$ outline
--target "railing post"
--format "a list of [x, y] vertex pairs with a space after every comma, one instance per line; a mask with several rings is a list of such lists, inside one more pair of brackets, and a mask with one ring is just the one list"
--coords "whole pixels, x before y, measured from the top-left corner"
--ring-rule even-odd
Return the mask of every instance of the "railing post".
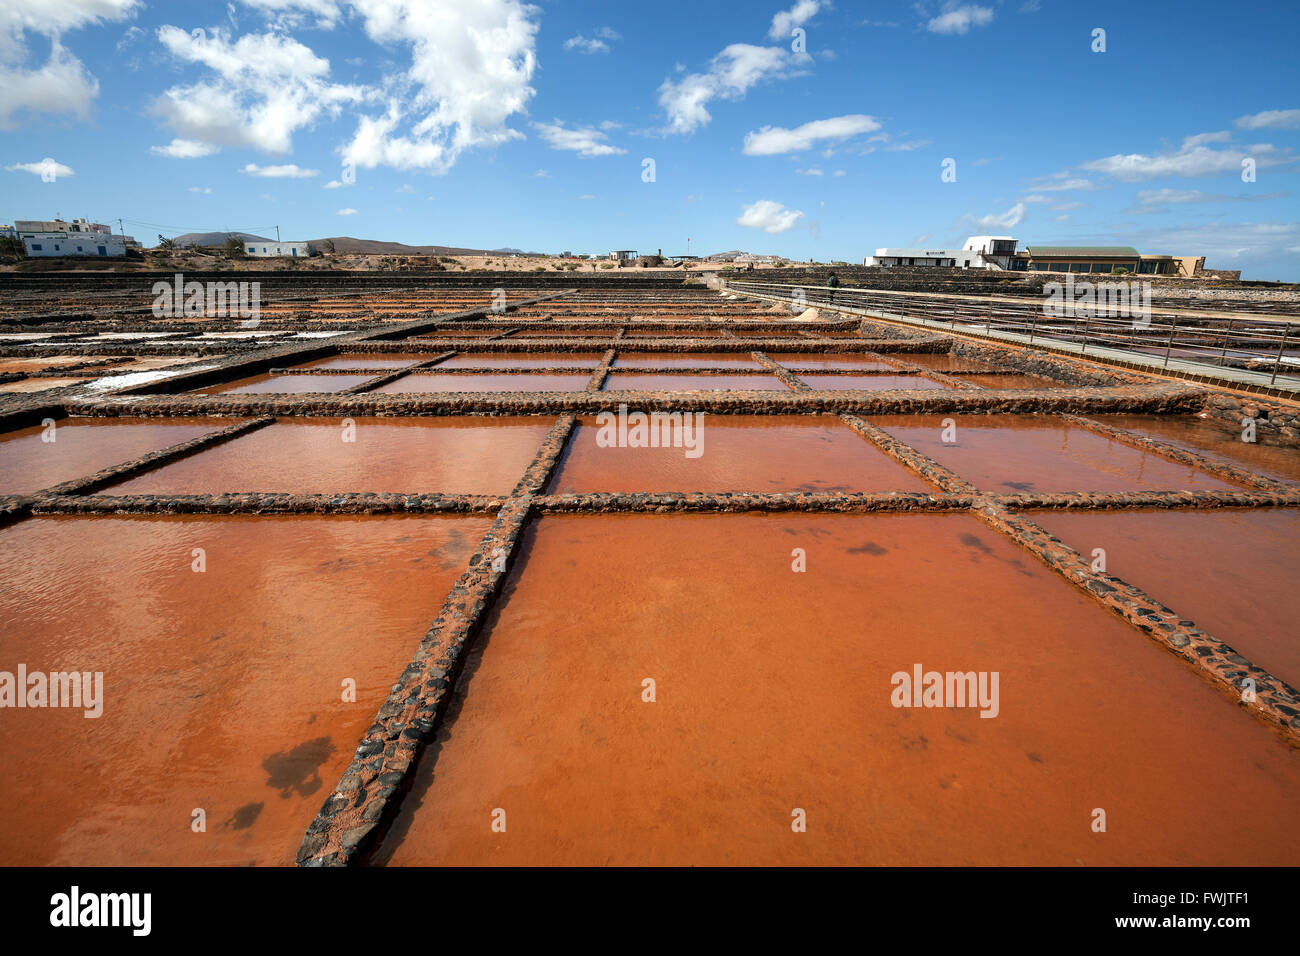
[[1219, 359], [1219, 363], [1221, 367], [1225, 365], [1226, 353], [1234, 320], [1231, 316], [1225, 330], [1223, 343]]
[[1083, 355], [1086, 351], [1088, 335], [1090, 320], [1092, 316], [1091, 310], [1085, 313], [1085, 321], [1082, 334], [1081, 353]]
[[1171, 316], [1171, 329], [1167, 343], [1166, 352], [1164, 358], [1163, 367], [1167, 369], [1168, 365], [1172, 344], [1176, 331], [1176, 316]]
[[1283, 335], [1279, 345], [1278, 355], [1275, 364], [1274, 372], [1270, 380], [1270, 385], [1274, 384], [1279, 370], [1283, 354], [1289, 335], [1290, 323], [1285, 323]]
[[1035, 334], [1036, 324], [1037, 310], [1033, 310], [1031, 313], [1031, 325], [1029, 337], [1029, 342], [1032, 343]]

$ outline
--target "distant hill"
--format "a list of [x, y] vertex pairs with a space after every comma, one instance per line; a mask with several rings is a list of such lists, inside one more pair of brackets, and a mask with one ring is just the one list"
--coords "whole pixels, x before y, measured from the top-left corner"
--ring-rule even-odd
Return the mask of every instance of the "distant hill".
[[[535, 256], [545, 255], [545, 253], [527, 252], [515, 249], [494, 249], [490, 250], [434, 245], [411, 246], [403, 243], [361, 239], [350, 237], [329, 237], [328, 241], [333, 242], [336, 254], [457, 256], [458, 255], [481, 256], [497, 256], [513, 254]], [[315, 239], [310, 241], [317, 244], [324, 243], [327, 239]]]
[[228, 237], [237, 236], [243, 241], [274, 241], [269, 238], [241, 232], [204, 232], [202, 233], [187, 233], [174, 238], [175, 245], [181, 248], [191, 245], [202, 247], [219, 247], [224, 245]]
[[[341, 236], [306, 240], [318, 246], [327, 241], [333, 242], [336, 254], [370, 255], [451, 256], [461, 255], [484, 256], [523, 255], [545, 255], [541, 253], [529, 253], [519, 249], [503, 248], [490, 250], [432, 245], [413, 246], [401, 243]], [[175, 237], [175, 245], [182, 248], [191, 245], [202, 247], [223, 247], [229, 235], [239, 236], [243, 241], [272, 242], [270, 238], [242, 232], [203, 232], [189, 233]]]

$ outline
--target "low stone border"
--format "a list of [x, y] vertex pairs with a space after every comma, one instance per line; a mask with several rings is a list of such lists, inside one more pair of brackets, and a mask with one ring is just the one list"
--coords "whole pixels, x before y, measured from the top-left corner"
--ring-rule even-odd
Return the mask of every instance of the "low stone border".
[[770, 358], [762, 351], [755, 351], [751, 353], [754, 359], [760, 362], [764, 370], [773, 374], [784, 384], [793, 391], [802, 393], [812, 391], [811, 387], [804, 382], [793, 372]]
[[537, 453], [512, 492], [513, 496], [539, 494], [544, 489], [557, 465], [576, 423], [576, 416], [564, 415], [557, 421], [543, 441]]
[[301, 866], [346, 866], [373, 848], [397, 806], [400, 793], [408, 786], [419, 757], [438, 726], [464, 662], [466, 649], [478, 630], [507, 573], [504, 569], [513, 557], [531, 505], [528, 495], [508, 500], [448, 595], [438, 615], [362, 739], [336, 788], [325, 800], [318, 815], [308, 827], [296, 859]]
[[35, 497], [85, 494], [194, 454], [275, 422], [273, 417], [263, 417], [238, 423], [106, 468], [91, 475], [63, 482], [38, 492]]
[[548, 495], [534, 498], [533, 503], [537, 513], [714, 513], [765, 512], [856, 513], [875, 512], [939, 512], [970, 509], [974, 496], [904, 492], [860, 493], [776, 493], [762, 492], [674, 493], [592, 493]]
[[895, 438], [876, 426], [855, 415], [844, 414], [839, 416], [846, 425], [890, 457], [949, 494], [969, 496], [979, 493], [973, 485], [933, 459]]
[[249, 416], [261, 415], [323, 417], [456, 415], [473, 414], [498, 415], [589, 413], [616, 409], [619, 403], [636, 404], [667, 410], [696, 410], [721, 414], [777, 414], [839, 412], [867, 415], [876, 414], [1083, 412], [1156, 412], [1183, 411], [1200, 406], [1204, 398], [1201, 388], [1164, 384], [1143, 387], [979, 390], [860, 390], [787, 392], [763, 390], [550, 392], [342, 393], [113, 396], [95, 400], [69, 395], [61, 404], [71, 414], [104, 417]]
[[1269, 489], [1282, 489], [1294, 487], [1292, 483], [1279, 481], [1251, 472], [1229, 463], [1216, 460], [1194, 452], [1143, 435], [1070, 413], [1058, 413], [1058, 416], [1069, 423], [1137, 449], [1154, 453], [1172, 461], [1192, 466], [1220, 478], [1253, 487]]
[[[1193, 622], [1184, 619], [1140, 589], [1116, 577], [1092, 571], [1090, 565], [1079, 554], [1024, 516], [1010, 514], [1002, 505], [987, 500], [977, 504], [974, 513], [992, 527], [1011, 538], [1047, 565], [1171, 652], [1198, 667], [1200, 673], [1246, 708], [1251, 714], [1280, 730], [1292, 746], [1300, 746], [1300, 691], [1249, 661], [1226, 643], [1195, 627]], [[1245, 678], [1255, 679], [1257, 699], [1252, 705], [1241, 701]]]
[[309, 494], [251, 492], [237, 493], [173, 495], [148, 494], [119, 496], [95, 495], [42, 494], [33, 501], [31, 511], [37, 515], [76, 514], [141, 514], [275, 515], [330, 514], [346, 515], [459, 513], [492, 514], [501, 508], [507, 496], [421, 494], [350, 492], [335, 494]]
[[1067, 510], [1175, 509], [1180, 510], [1273, 507], [1300, 507], [1300, 489], [1256, 490], [1182, 490], [1160, 491], [1146, 490], [1117, 493], [1089, 493], [1085, 492], [990, 495], [985, 496], [1010, 509]]

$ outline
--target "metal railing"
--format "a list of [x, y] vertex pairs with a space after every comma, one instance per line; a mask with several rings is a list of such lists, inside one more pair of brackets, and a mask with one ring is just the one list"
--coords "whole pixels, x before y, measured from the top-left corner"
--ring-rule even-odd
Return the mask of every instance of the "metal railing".
[[726, 290], [786, 303], [796, 310], [802, 307], [825, 307], [910, 323], [932, 329], [957, 329], [1015, 342], [1053, 346], [1087, 355], [1124, 359], [1148, 366], [1211, 374], [1217, 369], [1226, 380], [1300, 388], [1300, 317], [1287, 315], [1209, 314], [1164, 309], [1080, 308], [1078, 304], [1026, 297], [1023, 302], [930, 294], [883, 292], [868, 289], [819, 287], [736, 279], [725, 281]]

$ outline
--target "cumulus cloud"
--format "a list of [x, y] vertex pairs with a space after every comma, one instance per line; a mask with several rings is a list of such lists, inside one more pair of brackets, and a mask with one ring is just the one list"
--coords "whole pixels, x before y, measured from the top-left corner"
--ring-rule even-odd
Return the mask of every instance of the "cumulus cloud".
[[4, 167], [7, 171], [14, 172], [18, 171], [31, 173], [35, 175], [47, 175], [52, 173], [57, 177], [64, 177], [76, 175], [73, 169], [46, 156], [42, 161], [26, 163], [18, 163]]
[[606, 53], [610, 52], [609, 43], [618, 41], [622, 39], [621, 35], [609, 27], [599, 27], [594, 30], [592, 37], [587, 37], [581, 34], [576, 35], [565, 41], [564, 46], [565, 51], [577, 51], [584, 54]]
[[279, 29], [292, 29], [309, 23], [319, 29], [333, 29], [343, 13], [335, 0], [241, 0], [244, 5], [255, 9], [264, 14]]
[[423, 0], [353, 0], [368, 37], [379, 45], [409, 47], [411, 66], [399, 75], [386, 77], [379, 96], [386, 108], [382, 113], [362, 117], [351, 141], [342, 148], [343, 159], [367, 168], [379, 165], [446, 173], [467, 148], [495, 146], [523, 136], [505, 125], [510, 116], [524, 111], [535, 91], [529, 83], [536, 68], [535, 40], [540, 10], [517, 0], [480, 0], [474, 3], [430, 3]]
[[817, 13], [823, 5], [820, 0], [799, 0], [789, 10], [778, 12], [773, 18], [768, 35], [770, 39], [776, 40], [788, 39], [793, 29], [801, 27]]
[[348, 216], [357, 214], [358, 211], [354, 208], [350, 207], [346, 207], [338, 210], [336, 215], [343, 216]]
[[1300, 109], [1269, 110], [1250, 115], [1240, 117], [1234, 122], [1237, 127], [1243, 129], [1277, 128], [1290, 129], [1300, 128]]
[[533, 123], [534, 127], [542, 138], [552, 149], [575, 152], [581, 157], [588, 158], [611, 155], [624, 154], [626, 150], [612, 145], [606, 142], [606, 134], [597, 129], [590, 127], [566, 128], [561, 120], [556, 119], [553, 123]]
[[175, 138], [167, 146], [153, 146], [149, 149], [154, 154], [172, 158], [186, 159], [203, 157], [218, 151], [218, 147], [198, 141]]
[[275, 165], [263, 167], [253, 163], [248, 163], [240, 171], [246, 174], [262, 178], [309, 178], [319, 175], [319, 170], [302, 168], [294, 164]]
[[799, 152], [812, 148], [820, 141], [838, 142], [880, 128], [880, 123], [870, 116], [859, 114], [851, 114], [842, 116], [807, 122], [793, 129], [767, 126], [745, 135], [743, 151], [746, 155], [769, 155]]
[[1288, 150], [1279, 150], [1269, 144], [1217, 149], [1204, 144], [1211, 142], [1221, 142], [1228, 138], [1226, 134], [1214, 133], [1188, 137], [1177, 151], [1154, 155], [1135, 153], [1114, 155], [1083, 163], [1080, 168], [1108, 175], [1120, 181], [1133, 182], [1169, 176], [1191, 178], [1241, 171], [1243, 159], [1253, 158], [1259, 167], [1276, 165], [1292, 158]]
[[1027, 210], [1025, 202], [1018, 202], [1008, 210], [999, 214], [995, 213], [980, 217], [970, 217], [974, 225], [983, 228], [1011, 229], [1024, 220]]
[[787, 75], [792, 67], [792, 59], [784, 49], [737, 43], [729, 45], [713, 58], [706, 72], [687, 74], [678, 79], [666, 79], [659, 89], [659, 103], [668, 117], [667, 133], [689, 133], [709, 123], [712, 119], [706, 105], [714, 99], [734, 100], [742, 98], [749, 89], [762, 80]]
[[992, 8], [960, 3], [956, 0], [948, 0], [942, 6], [940, 14], [927, 22], [926, 27], [930, 32], [960, 35], [967, 33], [973, 27], [984, 26], [991, 22], [994, 16]]
[[[61, 36], [68, 31], [106, 21], [119, 21], [131, 15], [141, 5], [139, 0], [5, 0], [0, 5], [0, 128], [14, 128], [20, 113], [45, 113], [68, 114], [83, 120], [88, 117], [90, 104], [98, 94], [98, 81], [86, 69], [83, 63], [62, 45]], [[42, 35], [50, 41], [50, 52], [44, 65], [31, 69], [27, 68], [29, 33]]]
[[781, 233], [794, 228], [798, 220], [805, 215], [802, 211], [788, 209], [778, 202], [767, 200], [760, 200], [750, 205], [742, 207], [742, 214], [734, 221], [739, 225], [751, 228], [758, 228], [768, 233]]
[[170, 88], [154, 101], [153, 111], [184, 140], [209, 146], [251, 147], [270, 154], [285, 154], [291, 149], [293, 132], [312, 125], [322, 116], [338, 116], [344, 104], [361, 101], [365, 92], [359, 87], [329, 83], [330, 63], [296, 40], [274, 33], [244, 35], [235, 40], [222, 29], [187, 31], [165, 25], [156, 32], [164, 48], [180, 62], [207, 68], [212, 73], [193, 84]]

